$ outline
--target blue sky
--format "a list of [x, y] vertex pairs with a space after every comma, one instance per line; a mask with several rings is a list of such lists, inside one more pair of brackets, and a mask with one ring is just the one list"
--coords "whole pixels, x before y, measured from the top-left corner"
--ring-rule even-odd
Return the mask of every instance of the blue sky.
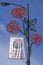
[[[26, 7], [27, 3], [29, 3], [29, 16], [30, 20], [36, 18], [37, 19], [37, 23], [36, 26], [37, 32], [34, 32], [30, 31], [30, 35], [37, 33], [39, 33], [42, 37], [42, 42], [40, 46], [33, 45], [32, 47], [31, 58], [31, 65], [42, 65], [43, 59], [43, 29], [42, 31], [43, 27], [43, 0], [0, 0], [0, 2], [4, 2], [3, 1], [15, 3], [23, 6]], [[10, 20], [16, 20], [19, 24], [21, 27], [22, 30], [22, 25], [21, 20], [17, 18], [17, 19], [11, 16], [11, 12], [10, 14], [12, 8], [16, 7], [13, 5], [5, 7], [4, 7], [0, 5], [0, 65], [26, 65], [25, 62], [25, 60], [18, 60], [12, 59], [14, 60], [8, 59], [8, 50], [10, 37], [13, 36], [13, 37], [16, 36], [24, 36], [20, 33], [16, 34], [11, 34], [7, 32], [5, 28], [6, 24], [10, 22]], [[26, 43], [23, 43], [25, 44], [25, 47], [27, 50]]]

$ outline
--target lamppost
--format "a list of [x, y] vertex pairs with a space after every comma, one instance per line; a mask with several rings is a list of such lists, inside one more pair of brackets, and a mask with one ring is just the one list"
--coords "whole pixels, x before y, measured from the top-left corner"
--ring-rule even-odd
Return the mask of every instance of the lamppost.
[[[26, 61], [27, 65], [30, 65], [30, 60], [31, 52], [31, 48], [32, 44], [30, 44], [30, 35], [29, 30], [36, 31], [36, 28], [34, 26], [35, 23], [36, 25], [37, 19], [32, 19], [34, 20], [29, 21], [29, 4], [27, 4], [27, 18], [24, 18], [23, 23], [24, 32], [20, 31], [22, 33], [26, 36], [26, 39], [28, 43], [28, 48], [27, 59], [27, 63]], [[25, 9], [26, 8], [22, 6], [17, 4], [5, 2], [1, 2], [0, 5], [4, 6], [5, 8], [5, 6], [14, 5], [18, 6]], [[24, 22], [27, 26], [25, 29]], [[31, 26], [32, 26], [32, 27], [31, 28]]]

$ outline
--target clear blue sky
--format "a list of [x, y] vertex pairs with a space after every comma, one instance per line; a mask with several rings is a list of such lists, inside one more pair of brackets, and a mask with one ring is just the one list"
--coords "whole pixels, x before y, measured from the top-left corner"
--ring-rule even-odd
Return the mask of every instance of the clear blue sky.
[[[37, 33], [40, 33], [38, 34], [42, 35], [42, 42], [40, 46], [33, 45], [32, 47], [31, 58], [31, 65], [42, 65], [43, 59], [43, 0], [0, 0], [0, 2], [4, 2], [3, 1], [15, 3], [23, 6], [26, 7], [27, 3], [29, 3], [29, 16], [30, 20], [36, 18], [37, 19], [37, 23], [36, 26], [37, 32], [35, 32], [35, 33], [30, 31], [30, 35]], [[21, 24], [21, 25], [20, 25], [22, 29], [22, 25], [21, 20], [19, 19], [13, 18], [10, 13], [11, 9], [15, 7], [16, 6], [11, 5], [11, 6], [4, 7], [0, 5], [0, 65], [26, 65], [25, 62], [25, 60], [18, 60], [12, 59], [14, 60], [8, 59], [8, 53], [9, 41], [11, 36], [23, 36], [21, 33], [15, 34], [16, 35], [8, 33], [5, 28], [6, 24], [9, 22], [11, 21], [9, 20], [15, 20], [19, 22], [17, 23]], [[26, 47], [26, 43], [24, 43], [25, 45], [25, 49]]]

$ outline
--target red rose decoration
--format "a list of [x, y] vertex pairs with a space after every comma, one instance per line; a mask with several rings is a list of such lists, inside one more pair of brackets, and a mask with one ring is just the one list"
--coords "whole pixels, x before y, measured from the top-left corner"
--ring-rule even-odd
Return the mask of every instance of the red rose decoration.
[[25, 14], [26, 9], [24, 8], [19, 8], [21, 7], [17, 8], [13, 8], [11, 11], [12, 16], [16, 18], [20, 18], [24, 16]]
[[6, 25], [6, 30], [11, 33], [14, 34], [19, 32], [20, 30], [18, 23], [15, 21], [10, 21], [10, 23]]
[[42, 43], [42, 38], [40, 34], [34, 34], [31, 36], [31, 40], [33, 44], [40, 45], [41, 41]]

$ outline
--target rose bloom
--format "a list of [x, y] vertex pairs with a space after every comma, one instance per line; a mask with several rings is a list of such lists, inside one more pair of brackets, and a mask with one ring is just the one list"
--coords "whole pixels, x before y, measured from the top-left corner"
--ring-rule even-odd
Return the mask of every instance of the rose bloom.
[[6, 25], [6, 30], [11, 33], [14, 34], [19, 32], [20, 30], [20, 28], [17, 22], [15, 21], [10, 21], [10, 23]]
[[41, 41], [42, 43], [42, 38], [40, 34], [32, 34], [31, 39], [32, 43], [38, 45], [40, 45]]
[[25, 14], [26, 9], [24, 8], [18, 7], [20, 8], [13, 8], [11, 11], [12, 16], [16, 18], [20, 18], [24, 16]]

